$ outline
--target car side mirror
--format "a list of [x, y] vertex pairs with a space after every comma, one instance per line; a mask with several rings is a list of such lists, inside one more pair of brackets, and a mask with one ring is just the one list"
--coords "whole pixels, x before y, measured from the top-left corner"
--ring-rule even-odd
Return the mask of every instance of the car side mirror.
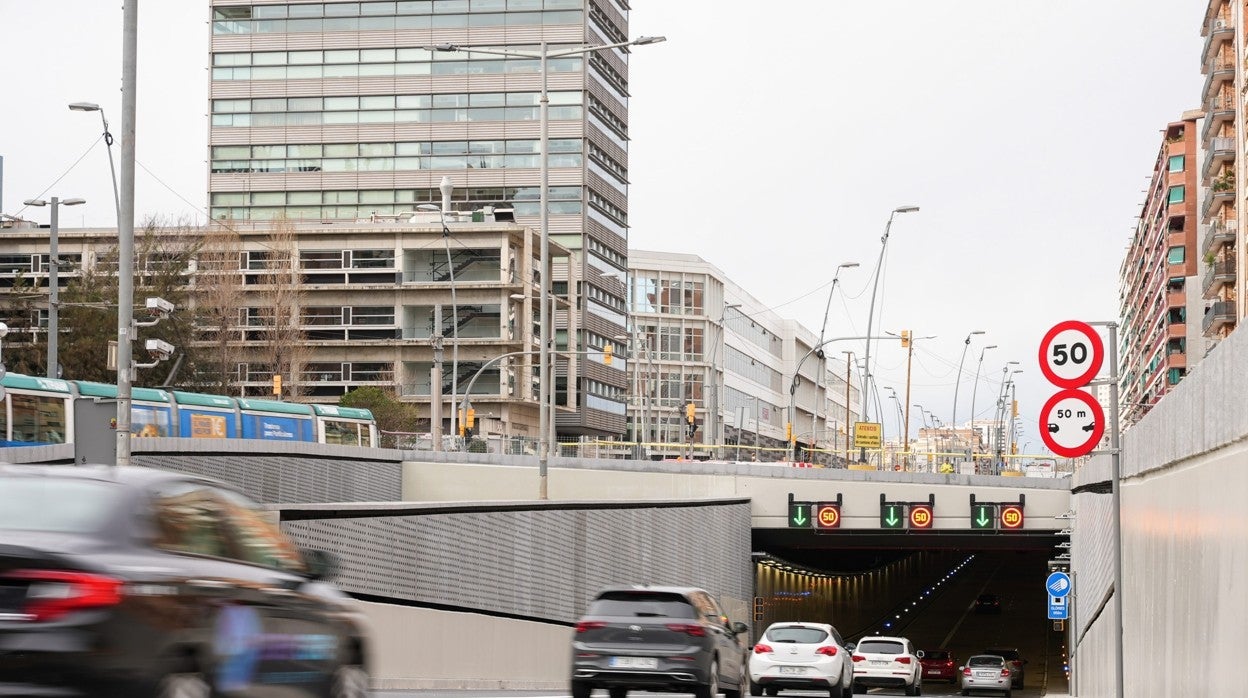
[[850, 652], [854, 651], [856, 647], [856, 643], [852, 642], [850, 642], [845, 645], [845, 649]]
[[959, 666], [958, 669], [959, 673], [960, 672], [964, 671], [966, 667], [964, 666]]
[[307, 577], [312, 580], [329, 580], [336, 576], [339, 570], [339, 561], [336, 555], [326, 551], [315, 549], [303, 549], [301, 552], [305, 565]]
[[749, 632], [749, 627], [744, 623], [739, 621], [733, 623], [731, 627], [735, 634], [745, 634]]
[[924, 658], [926, 653], [922, 650], [918, 650], [920, 651], [917, 651], [915, 656], [920, 659]]

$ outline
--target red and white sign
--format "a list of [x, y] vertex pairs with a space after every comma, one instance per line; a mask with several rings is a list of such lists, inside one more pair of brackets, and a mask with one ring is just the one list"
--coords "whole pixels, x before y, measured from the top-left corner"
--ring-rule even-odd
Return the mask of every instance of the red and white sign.
[[1057, 324], [1046, 333], [1040, 345], [1039, 354], [1039, 364], [1042, 372], [1049, 381], [1060, 388], [1071, 389], [1085, 386], [1098, 375], [1104, 359], [1104, 348], [1099, 333], [1087, 323], [1075, 320], [1069, 320]]
[[909, 515], [910, 529], [932, 529], [934, 522], [934, 514], [932, 506], [924, 504], [910, 505]]
[[818, 504], [815, 508], [815, 522], [816, 528], [823, 529], [836, 528], [840, 528], [840, 509], [839, 505], [833, 504]]
[[1099, 403], [1083, 390], [1068, 389], [1057, 392], [1046, 402], [1040, 412], [1039, 427], [1042, 439], [1052, 452], [1063, 457], [1073, 458], [1089, 454], [1100, 441], [1105, 429], [1104, 413]]
[[1002, 528], [1010, 530], [1018, 530], [1023, 528], [1025, 519], [1022, 505], [1009, 505], [1001, 508], [1000, 519]]

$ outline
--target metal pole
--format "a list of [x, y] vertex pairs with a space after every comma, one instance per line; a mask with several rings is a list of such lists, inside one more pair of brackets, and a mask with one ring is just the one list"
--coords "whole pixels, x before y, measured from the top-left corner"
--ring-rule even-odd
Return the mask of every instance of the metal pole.
[[912, 464], [909, 452], [909, 435], [911, 388], [911, 370], [914, 338], [911, 337], [907, 349], [907, 362], [906, 385], [903, 440], [905, 451], [905, 460], [908, 468]]
[[131, 390], [133, 366], [132, 351], [134, 222], [136, 131], [137, 46], [138, 23], [137, 0], [126, 0], [123, 9], [122, 141], [121, 152], [120, 210], [118, 224], [119, 251], [118, 268], [118, 314], [117, 391], [116, 466], [128, 466], [131, 462]]
[[1116, 696], [1120, 698], [1124, 697], [1124, 655], [1123, 606], [1122, 597], [1125, 590], [1122, 575], [1121, 502], [1121, 456], [1118, 412], [1119, 408], [1118, 364], [1117, 347], [1117, 324], [1110, 321], [1107, 325], [1109, 332], [1109, 365], [1112, 372], [1110, 394], [1110, 434], [1112, 497], [1112, 515], [1114, 555], [1114, 600], [1116, 625], [1115, 636], [1116, 657], [1115, 664]]
[[853, 353], [846, 351], [846, 375], [845, 379], [846, 383], [845, 396], [845, 425], [846, 437], [844, 445], [844, 465], [848, 468], [851, 435], [850, 434], [851, 426], [850, 421], [851, 417], [850, 410], [850, 384], [852, 373], [851, 362]]
[[539, 104], [540, 126], [540, 175], [539, 200], [541, 285], [539, 322], [540, 326], [539, 351], [540, 378], [539, 383], [539, 487], [538, 498], [544, 500], [548, 498], [548, 482], [547, 477], [549, 444], [548, 437], [549, 422], [552, 415], [548, 410], [553, 403], [551, 398], [550, 343], [551, 339], [550, 308], [551, 267], [549, 237], [548, 204], [549, 175], [548, 168], [548, 114], [547, 67], [548, 45], [545, 40], [540, 45], [540, 64], [541, 87]]
[[445, 251], [447, 256], [452, 306], [452, 356], [451, 409], [450, 423], [452, 439], [454, 442], [459, 436], [458, 423], [458, 392], [457, 388], [458, 370], [458, 318], [454, 271], [454, 264], [449, 243], [449, 229], [446, 224], [445, 217], [446, 212], [445, 208], [449, 203], [450, 177], [444, 177], [441, 184], [447, 188], [443, 193], [443, 209], [440, 213]]
[[439, 302], [434, 307], [434, 322], [435, 332], [431, 338], [433, 353], [433, 364], [431, 368], [431, 430], [434, 452], [441, 452], [443, 448], [442, 407], [442, 380], [444, 356], [441, 306]]
[[46, 376], [50, 378], [59, 378], [58, 363], [58, 351], [59, 329], [58, 323], [59, 305], [58, 246], [59, 221], [58, 216], [60, 200], [54, 195], [51, 199], [49, 273], [49, 294], [48, 336]]
[[[979, 443], [978, 431], [974, 429], [975, 410], [978, 380], [981, 371], [984, 355], [988, 349], [996, 348], [996, 345], [989, 345], [982, 348], [977, 365], [973, 386], [970, 424], [972, 429], [976, 434], [973, 449], [977, 447]], [[974, 465], [974, 458], [972, 455], [972, 465]]]
[[[865, 371], [869, 381], [870, 371], [870, 353], [871, 345], [869, 337], [872, 333], [874, 313], [876, 302], [876, 297], [885, 253], [890, 230], [896, 211], [892, 211], [888, 219], [885, 231], [881, 239], [881, 247], [874, 275], [872, 294], [870, 303], [868, 324], [866, 333], [868, 337], [865, 348]], [[863, 386], [864, 393], [862, 421], [868, 421], [870, 387], [869, 382]]]

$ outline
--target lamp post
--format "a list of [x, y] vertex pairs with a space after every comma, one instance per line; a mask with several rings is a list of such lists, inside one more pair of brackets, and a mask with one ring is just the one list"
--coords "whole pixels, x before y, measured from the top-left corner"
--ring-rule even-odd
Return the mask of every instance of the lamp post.
[[136, 126], [137, 50], [138, 21], [137, 0], [131, 0], [123, 5], [122, 87], [122, 131], [120, 192], [118, 196], [118, 333], [116, 454], [115, 463], [120, 468], [131, 464], [131, 402], [134, 365], [132, 353], [133, 328], [133, 283]]
[[1013, 381], [1014, 376], [1024, 371], [1020, 369], [1015, 369], [1011, 372], [1010, 365], [1019, 363], [1017, 361], [1007, 362], [1003, 370], [1003, 381], [999, 395], [997, 415], [995, 421], [998, 434], [996, 447], [997, 459], [996, 467], [1003, 466], [1003, 457], [1007, 434], [1005, 432], [1004, 422], [1006, 412], [1009, 408], [1007, 400]]
[[882, 264], [892, 223], [896, 214], [903, 213], [917, 212], [920, 207], [913, 205], [896, 207], [890, 214], [885, 231], [881, 239], [881, 249], [875, 270], [872, 294], [870, 303], [868, 324], [866, 333], [868, 337], [865, 349], [865, 367], [864, 374], [868, 380], [864, 383], [863, 418], [864, 422], [869, 421], [868, 415], [870, 400], [870, 378], [871, 374], [870, 359], [870, 336], [872, 332], [876, 298]]
[[[439, 214], [445, 251], [447, 259], [451, 294], [452, 314], [452, 369], [450, 429], [453, 441], [458, 435], [458, 393], [457, 389], [458, 367], [458, 317], [454, 270], [454, 264], [449, 243], [449, 229], [446, 222], [446, 214], [449, 210], [453, 185], [449, 176], [443, 176], [439, 186], [442, 197], [442, 206], [431, 204], [421, 204], [417, 206], [418, 210], [432, 211], [436, 210]], [[431, 386], [434, 400], [438, 403], [438, 419], [434, 441], [435, 450], [439, 450], [442, 441], [438, 436], [441, 431], [441, 352], [438, 346], [435, 358], [437, 364], [438, 386]], [[443, 334], [439, 325], [439, 335]], [[434, 341], [440, 342], [441, 336]]]
[[[978, 381], [984, 357], [987, 350], [998, 348], [998, 345], [988, 345], [982, 348], [978, 359], [973, 387], [970, 423], [972, 431], [976, 433], [975, 442], [972, 446], [973, 450], [979, 446], [979, 433], [975, 429], [974, 422], [976, 414], [975, 410]], [[972, 455], [972, 463], [974, 459]]]
[[79, 198], [71, 198], [62, 200], [53, 196], [49, 200], [35, 199], [23, 201], [26, 206], [50, 206], [49, 290], [48, 336], [46, 378], [60, 378], [58, 366], [59, 313], [59, 272], [58, 243], [59, 221], [58, 210], [61, 205], [70, 206], [84, 204], [86, 200]]
[[103, 136], [109, 160], [111, 177], [114, 193], [114, 202], [118, 219], [120, 219], [120, 198], [118, 192], [117, 178], [111, 149], [114, 139], [109, 129], [108, 123], [103, 110], [98, 104], [86, 102], [68, 104], [69, 110], [86, 112], [99, 111], [103, 127]]
[[549, 130], [548, 59], [591, 53], [604, 50], [657, 43], [667, 40], [663, 36], [651, 37], [643, 36], [631, 41], [603, 45], [551, 50], [547, 41], [541, 41], [538, 52], [529, 51], [466, 47], [448, 43], [422, 47], [432, 51], [474, 53], [520, 58], [538, 59], [541, 85], [539, 103], [540, 135], [540, 169], [539, 206], [541, 283], [539, 325], [540, 332], [539, 345], [539, 499], [547, 499], [548, 489], [547, 470], [549, 445], [548, 424], [553, 421], [553, 401], [551, 397], [550, 345], [553, 335], [550, 325], [551, 314], [549, 293], [551, 264], [549, 244], [548, 200], [549, 190]]
[[962, 375], [962, 370], [967, 350], [971, 341], [972, 336], [985, 334], [984, 330], [974, 330], [969, 332], [964, 341], [964, 346], [959, 363], [955, 389], [951, 419], [954, 439], [954, 447], [957, 447], [959, 440], [957, 435], [958, 423], [956, 418], [957, 412], [957, 402]]
[[[831, 284], [825, 306], [825, 312], [820, 328], [819, 343], [823, 342], [825, 338], [826, 327], [829, 315], [832, 299], [839, 280], [839, 275], [842, 269], [860, 267], [858, 262], [846, 262], [838, 265]], [[826, 371], [826, 366], [821, 365], [824, 358], [823, 352], [820, 352], [821, 367], [816, 377], [815, 387], [817, 400], [815, 408], [812, 412], [811, 434], [812, 448], [817, 447], [818, 437], [817, 421], [819, 404], [825, 401], [821, 397], [822, 380]], [[825, 432], [827, 419], [825, 414]]]
[[710, 435], [717, 452], [723, 441], [722, 429], [723, 425], [723, 419], [721, 413], [721, 398], [722, 384], [719, 377], [721, 372], [720, 365], [721, 358], [719, 348], [725, 337], [724, 324], [728, 310], [742, 308], [742, 303], [724, 304], [718, 323], [714, 327], [716, 331], [716, 337], [711, 347], [712, 353], [709, 367], [710, 375], [710, 393], [713, 404], [707, 406], [707, 417], [706, 434]]
[[[795, 419], [795, 393], [800, 381], [800, 370], [805, 361], [812, 355], [821, 350], [825, 345], [840, 341], [868, 340], [869, 336], [858, 336], [856, 337], [843, 337], [827, 339], [817, 344], [804, 354], [796, 364], [790, 387], [790, 401], [788, 411], [788, 423], [790, 431]], [[795, 441], [791, 436], [788, 440], [787, 451], [788, 460], [792, 462], [794, 455]], [[875, 339], [883, 339], [886, 337], [875, 337]]]

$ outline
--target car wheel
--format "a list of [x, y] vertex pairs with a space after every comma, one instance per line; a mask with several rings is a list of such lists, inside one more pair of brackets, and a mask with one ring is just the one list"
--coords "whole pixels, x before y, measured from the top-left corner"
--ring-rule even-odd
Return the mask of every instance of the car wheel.
[[907, 684], [905, 687], [905, 696], [916, 696], [920, 695], [920, 688], [916, 681], [915, 683]]
[[774, 687], [770, 687], [766, 689], [767, 696], [773, 697], [779, 695], [779, 689]]
[[707, 683], [696, 687], [695, 694], [695, 698], [717, 698], [719, 694], [718, 675], [719, 668], [717, 660], [712, 660], [708, 673]]
[[200, 672], [169, 674], [159, 681], [156, 692], [157, 698], [210, 698], [212, 694], [212, 688], [207, 678]]
[[590, 698], [593, 688], [590, 684], [580, 681], [573, 681], [571, 684], [571, 694], [572, 698]]
[[850, 681], [845, 683], [841, 687], [841, 698], [852, 698], [854, 691], [852, 679], [852, 672], [850, 675]]
[[608, 689], [609, 697], [612, 698], [627, 698], [628, 690], [627, 688], [619, 687], [613, 687]]
[[757, 684], [751, 680], [749, 685], [749, 689], [750, 695], [755, 697], [762, 696], [764, 692], [763, 687]]
[[968, 696], [972, 693], [967, 689], [962, 689], [961, 691], [961, 695], [964, 696]]
[[867, 692], [860, 684], [856, 683], [851, 683], [851, 694], [859, 694]]
[[369, 675], [364, 667], [357, 664], [341, 666], [335, 671], [332, 680], [330, 696], [334, 698], [369, 698]]

